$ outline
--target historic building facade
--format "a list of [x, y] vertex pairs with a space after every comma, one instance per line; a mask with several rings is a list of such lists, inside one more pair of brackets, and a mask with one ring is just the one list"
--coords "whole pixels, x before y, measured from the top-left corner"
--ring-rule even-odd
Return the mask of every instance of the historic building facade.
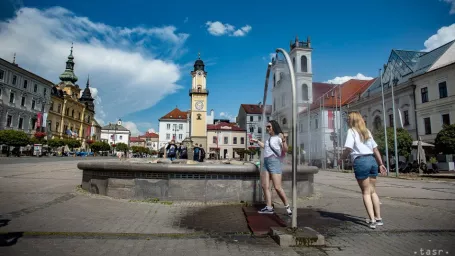
[[30, 135], [34, 133], [37, 129], [46, 126], [45, 117], [49, 109], [51, 98], [51, 91], [53, 83], [39, 76], [20, 67], [15, 62], [11, 63], [5, 60], [0, 58], [0, 130], [7, 129], [21, 130]]
[[189, 134], [189, 126], [188, 113], [180, 110], [181, 109], [176, 108], [159, 119], [159, 145], [156, 145], [160, 148], [164, 146], [169, 143], [173, 138], [176, 143], [181, 143]]
[[71, 137], [84, 141], [88, 139], [93, 139], [94, 131], [91, 126], [98, 125], [94, 119], [95, 112], [94, 101], [91, 95], [89, 80], [88, 78], [85, 89], [82, 91], [78, 84], [75, 83], [79, 80], [74, 73], [74, 64], [75, 66], [72, 47], [67, 61], [65, 70], [60, 76], [60, 83], [53, 87], [51, 93], [51, 102], [49, 110], [47, 132], [52, 133], [52, 137], [58, 138]]
[[232, 123], [218, 123], [211, 125], [207, 125], [207, 144], [202, 144], [206, 152], [210, 154], [215, 154], [216, 156], [217, 151], [222, 159], [233, 158], [237, 157], [234, 150], [237, 149], [247, 149], [246, 139], [247, 135], [246, 130], [245, 130]]
[[199, 56], [194, 65], [194, 69], [191, 73], [192, 79], [192, 86], [189, 91], [190, 101], [191, 106], [190, 109], [190, 136], [193, 142], [197, 144], [207, 145], [207, 103], [209, 92], [207, 88], [206, 77], [207, 79], [207, 73], [205, 70], [205, 65]]
[[[159, 134], [151, 132], [147, 132], [143, 135], [141, 135], [137, 138], [144, 140], [145, 142], [144, 148], [145, 147], [146, 147], [150, 150], [153, 150], [158, 151], [159, 149]], [[184, 132], [183, 130], [182, 133]]]
[[101, 141], [104, 141], [111, 145], [115, 145], [119, 143], [123, 143], [127, 145], [131, 144], [130, 143], [131, 132], [126, 128], [123, 125], [122, 120], [119, 119], [115, 124], [110, 123], [107, 125], [102, 127], [101, 130]]
[[263, 106], [262, 104], [241, 104], [239, 111], [237, 115], [236, 121], [240, 128], [247, 131], [248, 135], [246, 144], [249, 145], [249, 137], [258, 139], [262, 139], [262, 133], [265, 132], [265, 125], [270, 119], [271, 114], [272, 110], [272, 105], [266, 105], [266, 120], [262, 120], [262, 116]]

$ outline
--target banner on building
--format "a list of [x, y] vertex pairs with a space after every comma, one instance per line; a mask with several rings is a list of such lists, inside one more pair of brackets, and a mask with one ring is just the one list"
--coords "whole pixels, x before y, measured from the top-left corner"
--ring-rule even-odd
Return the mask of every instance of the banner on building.
[[42, 114], [43, 113], [39, 112], [37, 114], [36, 128], [42, 127], [41, 126], [41, 124]]
[[43, 116], [42, 127], [44, 127], [45, 128], [47, 124], [47, 121], [48, 113], [44, 113]]

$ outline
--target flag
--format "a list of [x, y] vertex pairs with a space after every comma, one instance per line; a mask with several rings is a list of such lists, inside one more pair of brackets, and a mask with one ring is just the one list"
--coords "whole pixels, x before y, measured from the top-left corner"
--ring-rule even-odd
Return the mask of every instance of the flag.
[[66, 132], [67, 135], [72, 136], [72, 134], [71, 130], [67, 129]]
[[334, 115], [333, 111], [328, 111], [328, 128], [330, 129], [334, 129]]
[[42, 127], [46, 127], [47, 121], [48, 113], [44, 113], [43, 116]]
[[86, 133], [86, 137], [87, 135], [90, 139], [91, 135], [91, 128], [90, 124], [87, 128]]
[[43, 113], [39, 112], [37, 114], [36, 128], [42, 127], [41, 126], [41, 122], [42, 114]]

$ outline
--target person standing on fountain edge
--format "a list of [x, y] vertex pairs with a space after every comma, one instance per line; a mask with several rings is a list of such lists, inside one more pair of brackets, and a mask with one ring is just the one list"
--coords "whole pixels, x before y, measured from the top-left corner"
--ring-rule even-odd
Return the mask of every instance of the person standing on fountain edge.
[[274, 210], [272, 204], [270, 185], [270, 179], [272, 180], [275, 190], [282, 201], [288, 214], [292, 216], [292, 213], [285, 193], [282, 187], [282, 171], [281, 160], [282, 152], [287, 152], [288, 148], [281, 129], [277, 121], [271, 120], [266, 126], [266, 130], [270, 137], [265, 143], [253, 138], [250, 139], [251, 142], [256, 143], [262, 148], [264, 148], [264, 165], [261, 169], [261, 184], [263, 189], [266, 202], [266, 206], [258, 212], [262, 214], [273, 214]]
[[385, 167], [382, 163], [381, 155], [377, 148], [377, 145], [373, 138], [371, 133], [366, 127], [363, 118], [358, 111], [349, 113], [347, 122], [350, 129], [347, 132], [344, 152], [341, 158], [344, 160], [350, 155], [356, 179], [361, 190], [365, 207], [369, 216], [368, 222], [370, 227], [374, 229], [378, 226], [382, 226], [383, 222], [380, 213], [380, 203], [379, 198], [376, 192], [376, 179], [378, 175], [378, 168], [382, 175], [387, 171]]

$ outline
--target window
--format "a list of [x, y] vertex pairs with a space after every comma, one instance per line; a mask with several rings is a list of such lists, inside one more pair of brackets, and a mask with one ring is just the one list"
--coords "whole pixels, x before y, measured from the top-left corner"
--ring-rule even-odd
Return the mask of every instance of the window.
[[273, 84], [275, 88], [276, 82], [276, 76], [274, 73], [273, 78]]
[[44, 97], [48, 96], [47, 95], [47, 90], [48, 89], [44, 88], [43, 93]]
[[54, 102], [51, 102], [50, 109], [52, 112], [54, 107], [53, 103]]
[[317, 130], [318, 126], [318, 119], [315, 119], [315, 127]]
[[228, 144], [228, 137], [224, 137], [224, 144]]
[[166, 140], [170, 140], [170, 134], [166, 134]]
[[119, 138], [119, 140], [122, 140], [122, 135], [120, 135]]
[[87, 122], [90, 123], [91, 119], [91, 116], [88, 116], [87, 118]]
[[81, 118], [81, 114], [82, 113], [78, 112], [78, 120], [82, 119]]
[[394, 119], [393, 114], [389, 114], [389, 127], [393, 127], [394, 125]]
[[262, 120], [262, 116], [258, 116], [258, 120], [261, 121]]
[[282, 119], [282, 124], [285, 125], [287, 124], [287, 119], [285, 118]]
[[439, 83], [439, 92], [440, 98], [446, 98], [447, 96], [447, 88], [445, 80], [444, 82]]
[[3, 80], [4, 78], [4, 71], [2, 70], [0, 70], [0, 80]]
[[421, 93], [422, 103], [428, 102], [428, 91], [427, 87], [423, 87], [425, 88], [421, 88]]
[[60, 113], [61, 113], [61, 104], [58, 104], [57, 112]]
[[302, 98], [304, 101], [308, 101], [308, 88], [307, 84], [303, 84], [302, 87]]
[[75, 112], [73, 108], [72, 113], [72, 115], [71, 115], [74, 119], [74, 112]]
[[167, 130], [170, 130], [171, 128], [171, 124], [167, 124]]
[[25, 101], [27, 99], [23, 96], [21, 100], [21, 106], [25, 106]]
[[292, 61], [294, 70], [296, 70], [296, 65], [295, 58], [294, 56]]
[[7, 121], [6, 126], [8, 127], [12, 127], [12, 116], [10, 115], [7, 116]]
[[267, 121], [270, 121], [270, 116], [268, 116], [267, 119]]
[[233, 144], [237, 144], [237, 137], [234, 137], [233, 140]]
[[69, 108], [67, 108], [65, 112], [65, 115], [69, 115]]
[[18, 129], [23, 129], [23, 118], [21, 117], [19, 118]]
[[180, 133], [178, 137], [180, 141], [181, 140], [183, 139], [183, 135], [181, 134]]
[[59, 132], [59, 122], [56, 122], [56, 131]]
[[250, 133], [253, 133], [254, 131], [254, 127], [252, 126], [250, 126]]
[[45, 105], [43, 102], [41, 105], [41, 112], [45, 113], [44, 112]]
[[13, 85], [16, 85], [17, 81], [17, 76], [15, 75], [13, 75], [12, 82]]
[[241, 137], [240, 140], [240, 144], [245, 144], [245, 142], [244, 137]]
[[409, 112], [410, 111], [406, 110], [404, 112], [404, 125], [409, 125]]
[[262, 132], [262, 128], [260, 127], [258, 127], [258, 133], [261, 134]]
[[213, 136], [212, 143], [216, 144], [217, 142], [217, 136]]
[[442, 121], [443, 125], [450, 125], [450, 116], [449, 114], [445, 114], [443, 115], [442, 116]]
[[14, 92], [11, 92], [10, 94], [10, 98], [9, 102], [12, 103], [14, 103], [15, 99], [15, 95]]
[[183, 130], [183, 124], [179, 124], [179, 130]]
[[302, 56], [301, 59], [301, 72], [308, 72], [307, 67], [307, 58], [306, 56]]
[[36, 84], [34, 84], [34, 92], [36, 93], [38, 89], [38, 85]]
[[26, 89], [27, 89], [28, 81], [26, 80], [24, 80], [23, 84], [23, 88]]
[[253, 122], [254, 118], [253, 120], [253, 116], [250, 116], [250, 122]]
[[431, 130], [431, 121], [429, 117], [428, 118], [424, 118], [425, 134], [427, 135], [432, 133]]
[[36, 103], [35, 100], [32, 100], [32, 102], [31, 109], [34, 110], [35, 108]]

